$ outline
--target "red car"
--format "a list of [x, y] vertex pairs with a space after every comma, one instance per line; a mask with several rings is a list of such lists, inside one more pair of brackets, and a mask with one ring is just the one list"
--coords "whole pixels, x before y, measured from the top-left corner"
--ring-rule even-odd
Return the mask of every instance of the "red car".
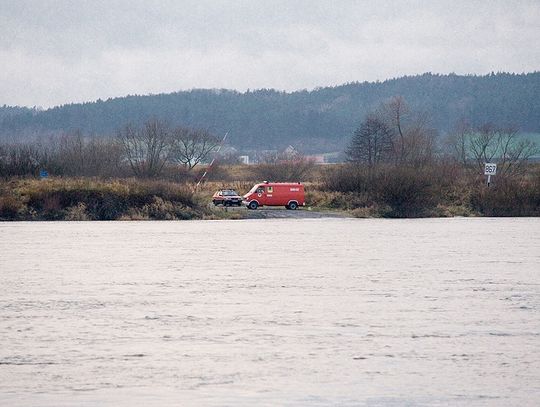
[[300, 183], [283, 183], [265, 182], [260, 184], [256, 184], [248, 193], [244, 195], [243, 203], [250, 209], [256, 209], [260, 206], [284, 206], [288, 209], [294, 210], [301, 206], [305, 206], [305, 199], [304, 186]]
[[213, 198], [212, 196], [212, 201], [214, 205], [233, 206], [240, 206], [242, 202], [242, 197], [233, 189], [221, 189], [214, 193]]

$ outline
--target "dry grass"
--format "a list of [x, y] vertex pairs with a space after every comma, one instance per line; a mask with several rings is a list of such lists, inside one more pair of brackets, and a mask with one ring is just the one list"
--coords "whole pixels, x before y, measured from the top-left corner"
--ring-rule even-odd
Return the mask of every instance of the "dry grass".
[[170, 182], [128, 179], [107, 181], [88, 178], [60, 178], [40, 181], [34, 179], [16, 180], [0, 184], [0, 219], [43, 220], [96, 220], [135, 219], [198, 219], [205, 215], [206, 210], [197, 200], [192, 190], [187, 186]]
[[[399, 170], [382, 169], [377, 173], [370, 173], [364, 168], [352, 168], [345, 165], [315, 166], [309, 182], [304, 182], [306, 189], [306, 204], [314, 209], [345, 211], [357, 217], [477, 216], [540, 216], [540, 166], [531, 166], [525, 176], [518, 178], [498, 179], [489, 189], [483, 184], [483, 177], [457, 167], [444, 168], [432, 167], [420, 170], [410, 169]], [[0, 220], [133, 220], [156, 219], [168, 220], [177, 219], [241, 219], [246, 215], [241, 211], [225, 211], [211, 205], [211, 196], [217, 189], [232, 188], [242, 195], [249, 191], [254, 184], [262, 181], [254, 176], [253, 166], [235, 165], [221, 168], [221, 179], [209, 179], [196, 188], [196, 182], [180, 183], [160, 180], [77, 178], [53, 178], [41, 181], [36, 179], [15, 179], [0, 181]]]
[[309, 192], [310, 202], [323, 207], [344, 209], [351, 211], [356, 216], [410, 217], [471, 216], [540, 216], [540, 168], [532, 164], [524, 176], [498, 177], [489, 189], [485, 184], [484, 177], [459, 166], [446, 163], [433, 163], [432, 165], [420, 168], [410, 168], [382, 167], [370, 170], [366, 168], [347, 165], [339, 165], [328, 168], [323, 180], [314, 191]]

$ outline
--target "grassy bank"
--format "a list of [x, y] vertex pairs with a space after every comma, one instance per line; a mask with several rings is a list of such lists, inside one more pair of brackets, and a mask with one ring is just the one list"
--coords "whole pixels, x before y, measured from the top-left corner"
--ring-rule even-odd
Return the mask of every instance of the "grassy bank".
[[401, 218], [424, 217], [475, 216], [540, 216], [540, 167], [531, 165], [524, 174], [496, 177], [488, 188], [485, 182], [485, 178], [475, 170], [444, 164], [435, 164], [419, 169], [412, 168], [382, 167], [375, 169], [345, 165], [328, 168], [317, 187], [311, 191], [309, 198], [312, 205], [323, 208], [332, 208], [349, 211], [354, 217], [378, 217]]
[[[409, 218], [414, 217], [489, 216], [540, 216], [540, 165], [529, 165], [524, 173], [493, 177], [492, 184], [488, 187], [485, 182], [485, 178], [477, 169], [465, 168], [457, 164], [435, 163], [421, 168], [382, 166], [376, 169], [344, 164], [313, 167], [303, 178], [306, 188], [306, 201], [308, 206], [315, 210], [338, 211], [357, 217]], [[205, 199], [210, 199], [211, 194], [218, 188], [231, 187], [243, 194], [249, 190], [257, 178], [252, 175], [263, 172], [251, 166], [234, 166], [220, 168], [218, 177], [203, 185], [200, 192]], [[258, 179], [266, 179], [264, 172]], [[269, 174], [268, 179], [277, 179]]]
[[[540, 167], [531, 165], [526, 174], [515, 177], [499, 177], [489, 188], [485, 185], [484, 178], [476, 173], [456, 166], [433, 166], [423, 169], [384, 167], [375, 170], [347, 165], [315, 166], [305, 178], [307, 206], [314, 210], [338, 211], [357, 217], [395, 217], [399, 218], [465, 216], [540, 216]], [[223, 166], [212, 173], [210, 179], [195, 190], [193, 181], [179, 183], [170, 181], [141, 179], [55, 178], [40, 180], [33, 178], [0, 180], [0, 220], [138, 220], [229, 219], [244, 218], [247, 214], [243, 211], [225, 211], [210, 204], [212, 192], [220, 188], [233, 188], [243, 195], [263, 176], [260, 169], [250, 166]]]
[[164, 220], [213, 218], [217, 216], [188, 186], [162, 181], [154, 181], [130, 179], [104, 180], [80, 178], [59, 178], [43, 180], [30, 179], [12, 180], [0, 182], [0, 219], [5, 220], [138, 220], [149, 219]]

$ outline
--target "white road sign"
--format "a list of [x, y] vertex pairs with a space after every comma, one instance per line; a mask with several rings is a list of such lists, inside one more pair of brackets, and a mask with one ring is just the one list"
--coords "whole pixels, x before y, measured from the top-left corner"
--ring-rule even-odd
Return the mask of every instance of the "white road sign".
[[485, 169], [484, 174], [487, 175], [496, 175], [497, 165], [496, 163], [486, 163], [485, 165]]

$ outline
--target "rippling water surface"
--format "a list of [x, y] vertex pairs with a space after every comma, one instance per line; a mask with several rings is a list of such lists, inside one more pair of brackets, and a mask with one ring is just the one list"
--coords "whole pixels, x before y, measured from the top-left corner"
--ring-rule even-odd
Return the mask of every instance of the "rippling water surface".
[[481, 219], [377, 220], [350, 219], [148, 222], [1, 223], [0, 233], [0, 406], [150, 405], [255, 406], [422, 406], [426, 405], [531, 406], [540, 405], [540, 219]]

